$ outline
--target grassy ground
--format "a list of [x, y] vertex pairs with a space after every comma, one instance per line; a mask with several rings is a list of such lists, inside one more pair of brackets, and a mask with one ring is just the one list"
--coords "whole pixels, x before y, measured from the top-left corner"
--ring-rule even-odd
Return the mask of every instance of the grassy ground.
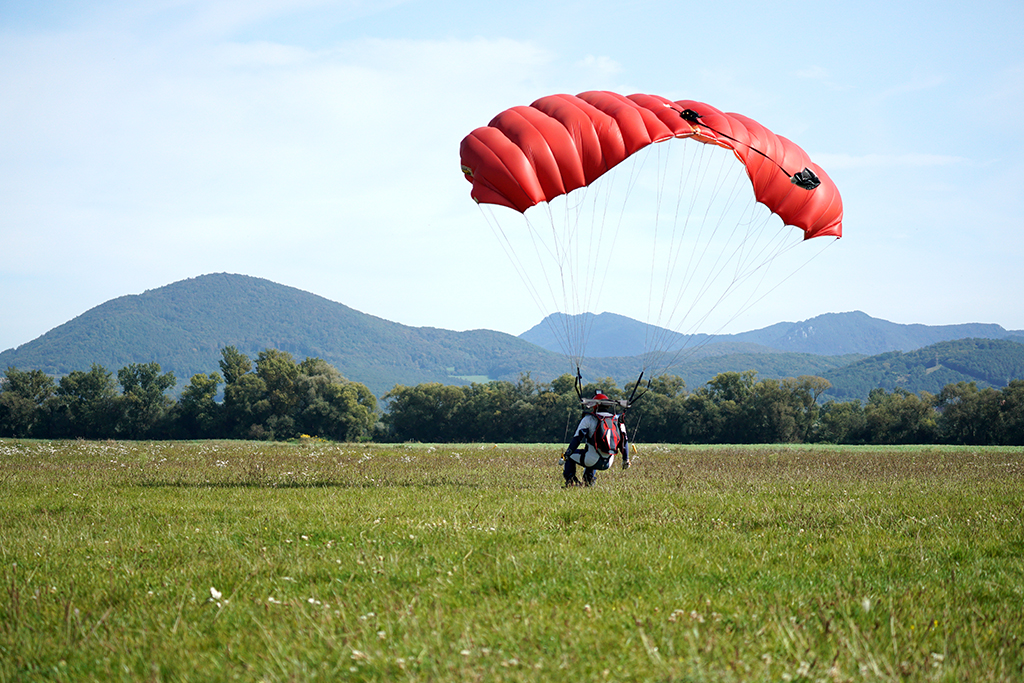
[[632, 470], [601, 473], [595, 488], [561, 490], [557, 446], [352, 446], [307, 440], [301, 444], [0, 441], [0, 680], [475, 680], [664, 681], [1021, 680], [1024, 676], [1024, 454], [1021, 449], [794, 447], [641, 447]]

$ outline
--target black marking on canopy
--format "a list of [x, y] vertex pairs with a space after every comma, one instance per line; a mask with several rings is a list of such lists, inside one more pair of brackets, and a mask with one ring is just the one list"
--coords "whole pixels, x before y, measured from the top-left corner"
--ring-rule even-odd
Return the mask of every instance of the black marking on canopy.
[[816, 189], [821, 183], [817, 175], [807, 167], [795, 174], [791, 174], [778, 162], [760, 150], [729, 135], [715, 129], [699, 121], [704, 116], [691, 109], [683, 109], [678, 112], [681, 118], [689, 123], [701, 126], [720, 136], [743, 146], [769, 160], [787, 176], [794, 185], [809, 191]]

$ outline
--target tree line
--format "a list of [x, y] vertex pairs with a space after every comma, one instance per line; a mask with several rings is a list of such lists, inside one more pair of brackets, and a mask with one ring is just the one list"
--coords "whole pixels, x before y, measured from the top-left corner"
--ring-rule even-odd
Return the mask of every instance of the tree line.
[[[599, 389], [615, 400], [637, 396], [625, 419], [632, 440], [640, 442], [689, 444], [746, 443], [923, 444], [1024, 445], [1024, 380], [1014, 380], [1001, 390], [964, 382], [948, 385], [937, 395], [899, 390], [873, 389], [867, 401], [820, 401], [830, 382], [817, 376], [758, 380], [755, 371], [722, 373], [690, 393], [681, 377], [662, 376], [639, 388], [633, 382], [620, 388], [609, 378], [583, 387], [584, 397]], [[539, 384], [524, 376], [518, 383], [502, 382], [457, 386], [430, 384], [395, 388], [384, 397], [389, 404], [383, 420], [388, 438], [400, 441], [503, 442], [542, 442], [567, 441], [581, 415], [572, 375], [563, 375], [549, 384]]]
[[[62, 438], [189, 439], [222, 438], [287, 440], [305, 434], [338, 441], [498, 442], [523, 443], [567, 442], [581, 414], [573, 376], [566, 374], [544, 384], [524, 375], [516, 382], [498, 381], [461, 386], [428, 383], [411, 386], [397, 385], [383, 397], [383, 411], [365, 385], [347, 380], [323, 359], [309, 358], [297, 363], [289, 353], [274, 349], [262, 350], [254, 361], [231, 346], [221, 350], [220, 373], [195, 374], [176, 401], [165, 394], [176, 382], [155, 363], [126, 365], [114, 375], [96, 364], [88, 371], [76, 371], [56, 380], [41, 372], [8, 368], [0, 390], [0, 435], [11, 437]], [[662, 376], [639, 387], [632, 383], [619, 388], [610, 378], [583, 386], [584, 396], [600, 390], [615, 399], [637, 396], [625, 419], [633, 440], [651, 443], [776, 443], [1024, 445], [1024, 380], [1012, 380], [1004, 389], [980, 388], [973, 382], [950, 384], [937, 393], [874, 389], [866, 401], [821, 401], [830, 383], [820, 376], [758, 380], [755, 371], [722, 373], [691, 392], [680, 377]]]
[[[231, 345], [221, 350], [220, 372], [194, 374], [176, 402], [165, 393], [177, 383], [172, 372], [162, 373], [158, 363], [131, 364], [118, 370], [116, 384], [112, 373], [96, 363], [87, 371], [74, 371], [56, 381], [39, 370], [22, 371], [9, 366], [0, 389], [0, 436], [50, 438], [198, 439], [221, 438], [287, 440], [305, 434], [340, 441], [354, 441], [371, 437], [378, 421], [377, 400], [365, 385], [345, 379], [333, 366], [316, 357], [297, 362], [289, 353], [274, 349], [262, 350], [254, 361]], [[224, 395], [217, 401], [222, 382]]]

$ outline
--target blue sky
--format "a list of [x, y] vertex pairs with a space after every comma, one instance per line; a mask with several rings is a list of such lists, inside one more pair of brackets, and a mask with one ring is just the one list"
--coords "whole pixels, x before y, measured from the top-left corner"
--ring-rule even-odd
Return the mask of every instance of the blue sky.
[[522, 2], [505, 4], [422, 1], [347, 2], [226, 0], [221, 2], [7, 2], [0, 11], [0, 349], [18, 346], [105, 301], [207, 273], [230, 272], [267, 278], [399, 323], [459, 330], [485, 328], [520, 334], [543, 315], [519, 290], [518, 278], [470, 196], [459, 169], [458, 142], [501, 110], [552, 93], [600, 89], [699, 100], [750, 116], [803, 146], [839, 185], [845, 204], [844, 237], [726, 330], [737, 331], [856, 309], [894, 322], [936, 324], [987, 322], [1024, 330], [1024, 47], [1024, 3], [1013, 1], [951, 2], [768, 3], [728, 0], [703, 6], [676, 2]]

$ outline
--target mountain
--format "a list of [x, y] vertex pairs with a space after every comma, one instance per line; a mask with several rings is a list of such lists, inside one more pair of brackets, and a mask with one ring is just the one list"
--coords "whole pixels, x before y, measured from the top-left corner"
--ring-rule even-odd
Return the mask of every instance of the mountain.
[[990, 339], [1015, 339], [1024, 342], [1024, 331], [1009, 331], [996, 324], [972, 323], [949, 325], [898, 324], [871, 317], [860, 311], [843, 313], [828, 313], [797, 323], [780, 323], [761, 330], [731, 335], [734, 340], [752, 342], [788, 351], [830, 355], [852, 353], [872, 355], [893, 351], [910, 351], [940, 342], [967, 338]]
[[891, 391], [899, 387], [915, 394], [924, 391], [937, 395], [945, 385], [961, 382], [975, 382], [979, 388], [1006, 386], [1012, 379], [1024, 379], [1024, 343], [1007, 339], [960, 339], [941, 342], [908, 352], [894, 351], [862, 359], [822, 374], [834, 386], [824, 393], [824, 398], [842, 401], [853, 399], [866, 400], [872, 388], [880, 388]]
[[[718, 344], [744, 344], [747, 351], [766, 353], [775, 351], [824, 355], [862, 354], [867, 356], [893, 351], [910, 351], [939, 342], [964, 338], [1013, 339], [1024, 342], [1024, 331], [1009, 331], [996, 324], [975, 323], [933, 326], [918, 324], [898, 324], [875, 318], [859, 311], [841, 313], [828, 313], [800, 322], [782, 322], [760, 329], [736, 334], [687, 336], [658, 329], [667, 341], [663, 350], [675, 350], [684, 346], [709, 348]], [[582, 324], [589, 326], [587, 354], [596, 357], [616, 355], [638, 355], [646, 352], [645, 341], [648, 331], [646, 324], [623, 316], [610, 313], [593, 314], [585, 313]], [[567, 315], [558, 313], [547, 317], [542, 322], [520, 335], [522, 339], [552, 351], [560, 351], [557, 331], [565, 328]], [[582, 323], [573, 322], [574, 327]]]
[[[644, 323], [621, 315], [605, 312], [600, 314], [585, 313], [576, 316], [560, 313], [549, 315], [540, 323], [523, 333], [519, 337], [543, 348], [561, 353], [563, 341], [566, 337], [565, 330], [587, 329], [587, 355], [592, 357], [639, 356], [649, 351], [646, 341], [652, 330], [664, 341], [657, 350], [667, 352], [675, 351], [684, 347], [699, 348], [715, 338], [705, 334], [689, 336], [654, 327], [650, 327]], [[733, 346], [733, 350], [771, 352], [779, 349], [765, 348], [754, 343], [741, 348]]]
[[361, 382], [379, 396], [397, 384], [412, 385], [425, 382], [466, 383], [471, 380], [516, 379], [524, 368], [532, 368], [540, 375], [553, 377], [566, 371], [565, 358], [507, 334], [485, 330], [456, 332], [432, 328], [409, 327], [366, 314], [307, 292], [254, 277], [222, 273], [199, 276], [135, 295], [122, 296], [100, 305], [26, 344], [0, 353], [0, 368], [39, 369], [55, 376], [86, 369], [96, 362], [112, 372], [131, 363], [158, 362], [164, 371], [173, 371], [180, 389], [193, 374], [219, 371], [220, 350], [231, 344], [254, 359], [263, 349], [276, 348], [290, 353], [298, 360], [316, 356], [329, 362], [350, 380]]
[[[274, 348], [291, 353], [298, 361], [310, 356], [324, 359], [353, 381], [362, 382], [379, 397], [395, 386], [433, 382], [457, 384], [498, 379], [516, 381], [525, 372], [543, 383], [572, 370], [566, 358], [542, 336], [546, 323], [518, 337], [488, 330], [459, 332], [406, 326], [375, 317], [307, 292], [254, 277], [221, 273], [197, 277], [103, 303], [32, 341], [0, 354], [0, 371], [11, 365], [23, 370], [38, 369], [57, 376], [98, 364], [113, 372], [128, 364], [155, 362], [177, 377], [179, 391], [194, 374], [219, 371], [220, 349], [233, 345], [254, 360], [263, 349]], [[1007, 332], [997, 325], [922, 326], [893, 324], [858, 313], [822, 315], [802, 323], [783, 323], [741, 334], [699, 338], [670, 372], [683, 378], [692, 390], [722, 372], [756, 370], [760, 379], [815, 375], [832, 380], [834, 398], [864, 398], [875, 385], [937, 392], [936, 382], [976, 381], [985, 386], [1003, 386], [1006, 377], [1024, 377], [1015, 353], [1024, 347], [1024, 334]], [[643, 324], [607, 313], [592, 317], [591, 343], [583, 372], [586, 382], [609, 376], [621, 387], [639, 374]], [[969, 346], [916, 349], [937, 338], [961, 334], [1006, 336], [988, 347], [977, 339]]]

